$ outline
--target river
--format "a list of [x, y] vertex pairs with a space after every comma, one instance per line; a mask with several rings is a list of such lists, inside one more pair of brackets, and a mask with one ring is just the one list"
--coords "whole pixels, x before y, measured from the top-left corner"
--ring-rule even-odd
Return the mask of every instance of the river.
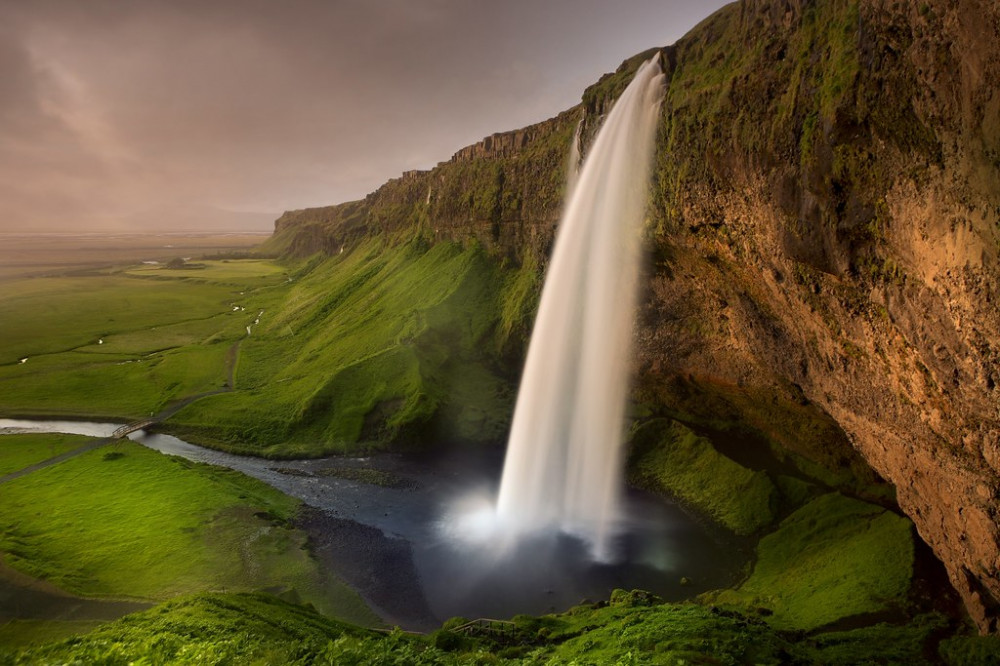
[[[238, 470], [302, 501], [307, 507], [299, 524], [309, 531], [317, 558], [355, 588], [388, 622], [423, 631], [452, 616], [506, 618], [518, 613], [537, 614], [563, 610], [583, 600], [606, 599], [614, 587], [647, 589], [673, 601], [732, 584], [748, 557], [743, 548], [664, 499], [634, 490], [627, 491], [616, 549], [620, 560], [613, 565], [592, 562], [583, 543], [565, 534], [539, 538], [501, 553], [469, 543], [464, 537], [468, 526], [452, 520], [457, 503], [495, 497], [504, 452], [498, 448], [453, 448], [429, 454], [381, 453], [369, 456], [276, 461], [231, 454], [201, 447], [169, 435], [138, 432], [129, 436], [131, 440], [162, 453]], [[0, 432], [60, 432], [106, 437], [120, 424], [0, 419]]]

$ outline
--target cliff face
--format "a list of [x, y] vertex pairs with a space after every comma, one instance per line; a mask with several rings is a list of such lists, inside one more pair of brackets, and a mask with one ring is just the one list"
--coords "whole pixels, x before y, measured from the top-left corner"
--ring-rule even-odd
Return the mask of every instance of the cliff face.
[[459, 151], [449, 160], [428, 171], [412, 171], [388, 182], [363, 200], [333, 206], [286, 212], [277, 221], [271, 247], [298, 256], [349, 246], [363, 237], [381, 234], [392, 235], [419, 233], [431, 241], [475, 239], [493, 254], [521, 261], [527, 254], [538, 255], [547, 253], [561, 208], [569, 147], [583, 113], [579, 106], [544, 122], [516, 131], [495, 134]]
[[[1000, 277], [1000, 171], [999, 9], [991, 2], [851, 3], [750, 2], [725, 8], [668, 51], [672, 82], [665, 106], [653, 235], [661, 262], [650, 277], [641, 344], [645, 382], [670, 402], [672, 377], [694, 376], [708, 386], [808, 400], [832, 416], [872, 467], [896, 486], [899, 504], [944, 563], [979, 627], [995, 631], [1000, 591], [1000, 533], [998, 527], [1000, 320], [996, 307]], [[764, 411], [757, 400], [740, 407], [746, 418], [757, 420]]]
[[[980, 629], [996, 631], [1000, 605], [1000, 313], [1000, 20], [1000, 9], [989, 0], [934, 0], [919, 3], [831, 0], [746, 0], [726, 7], [661, 54], [670, 80], [662, 117], [649, 232], [652, 257], [638, 327], [639, 396], [658, 410], [744, 422], [769, 435], [793, 455], [831, 465], [851, 460], [845, 441], [897, 490], [898, 502], [942, 561]], [[515, 260], [547, 254], [558, 215], [568, 146], [582, 117], [584, 144], [641, 59], [639, 55], [587, 91], [581, 106], [524, 131], [492, 136], [433, 169], [389, 182], [362, 202], [286, 214], [278, 222], [274, 244], [297, 253], [337, 251], [363, 235], [419, 232], [429, 239], [476, 239], [496, 257]]]

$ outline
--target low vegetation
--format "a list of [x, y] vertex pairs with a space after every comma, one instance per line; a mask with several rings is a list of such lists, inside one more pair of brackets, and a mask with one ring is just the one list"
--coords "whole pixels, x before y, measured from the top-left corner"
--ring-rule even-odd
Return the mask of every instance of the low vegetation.
[[767, 622], [778, 630], [812, 630], [845, 618], [884, 611], [903, 611], [912, 582], [914, 557], [913, 526], [909, 520], [880, 507], [831, 492], [813, 500], [781, 522], [778, 529], [762, 538], [757, 548], [757, 561], [749, 578], [736, 589], [707, 594], [706, 600], [719, 604], [739, 606], [746, 609], [765, 609]]
[[304, 607], [289, 604], [267, 595], [239, 594], [212, 594], [174, 600], [145, 612], [129, 616], [100, 628], [86, 636], [43, 647], [29, 649], [17, 656], [0, 657], [0, 663], [29, 664], [41, 663], [116, 664], [143, 663], [157, 664], [174, 663], [230, 664], [241, 663], [275, 664], [302, 663], [309, 657], [316, 658], [329, 643], [343, 636], [364, 635], [364, 631], [332, 620]]
[[517, 616], [499, 632], [473, 627], [458, 631], [464, 620], [451, 621], [430, 636], [375, 633], [329, 619], [312, 610], [263, 595], [213, 594], [175, 600], [104, 626], [84, 636], [38, 646], [0, 656], [0, 664], [65, 663], [221, 663], [379, 665], [423, 664], [428, 665], [514, 664], [579, 665], [696, 663], [855, 666], [859, 664], [891, 664], [969, 666], [994, 664], [991, 640], [966, 637], [945, 640], [937, 656], [932, 637], [946, 624], [941, 615], [927, 614], [904, 626], [880, 624], [860, 629], [808, 635], [778, 632], [757, 616], [695, 604], [662, 604], [646, 595], [618, 591], [610, 603], [580, 606], [562, 614], [536, 618]]
[[21, 281], [0, 296], [0, 413], [7, 415], [66, 415], [93, 418], [138, 418], [159, 410], [172, 401], [222, 388], [228, 380], [233, 345], [246, 336], [246, 327], [252, 324], [277, 285], [285, 283], [284, 269], [270, 261], [205, 261], [205, 268], [191, 274], [146, 266], [129, 270], [73, 277], [41, 278]]
[[80, 447], [91, 440], [86, 437], [75, 435], [51, 434], [32, 434], [7, 435], [0, 437], [0, 476], [19, 471], [32, 465]]
[[653, 490], [667, 493], [687, 503], [740, 536], [752, 534], [773, 522], [778, 504], [778, 491], [766, 472], [749, 470], [717, 452], [708, 439], [697, 435], [681, 423], [665, 419], [657, 419], [644, 424], [633, 433], [629, 475], [634, 484]]
[[536, 270], [503, 271], [474, 244], [467, 247], [444, 242], [429, 246], [419, 235], [391, 243], [371, 240], [343, 255], [283, 265], [258, 259], [205, 261], [202, 270], [187, 272], [148, 265], [96, 276], [29, 280], [0, 300], [0, 415], [71, 416], [127, 420], [148, 415], [187, 397], [206, 395], [176, 416], [168, 426], [192, 440], [239, 452], [276, 457], [295, 457], [430, 441], [497, 441], [503, 437], [512, 409], [512, 380], [498, 358], [510, 344], [520, 345], [537, 298]]
[[[509, 382], [495, 365], [496, 337], [501, 322], [498, 300], [509, 284], [479, 248], [440, 243], [429, 247], [418, 237], [394, 246], [372, 240], [344, 255], [305, 264], [251, 337], [242, 342], [234, 392], [203, 399], [182, 411], [170, 423], [176, 430], [234, 451], [274, 457], [311, 456], [366, 447], [440, 440], [495, 441], [501, 437], [511, 414], [512, 398]], [[526, 291], [520, 280], [510, 280], [510, 289], [520, 296]], [[502, 310], [511, 318], [520, 316], [516, 304]]]
[[[153, 609], [102, 626], [20, 622], [0, 628], [0, 663], [140, 663], [520, 664], [699, 663], [710, 656], [714, 663], [810, 664], [931, 663], [930, 654], [949, 664], [990, 664], [993, 642], [971, 636], [942, 615], [908, 606], [914, 559], [912, 523], [885, 509], [835, 492], [814, 497], [805, 482], [783, 478], [769, 492], [798, 497], [804, 504], [759, 541], [753, 572], [733, 589], [712, 592], [690, 602], [666, 604], [647, 592], [615, 590], [609, 601], [582, 605], [563, 613], [540, 617], [518, 616], [506, 623], [480, 625], [456, 618], [428, 636], [373, 632], [268, 595], [203, 593], [172, 599]], [[237, 473], [163, 456], [130, 442], [88, 453], [7, 484], [0, 498], [0, 546], [11, 564], [77, 593], [162, 599], [206, 589], [281, 589], [332, 614], [361, 622], [373, 620], [353, 593], [319, 577], [302, 549], [302, 537], [285, 522], [296, 511], [296, 501]], [[670, 433], [697, 451], [711, 444], [675, 423], [654, 422], [657, 437]], [[709, 453], [713, 465], [698, 468], [704, 482], [721, 464]], [[62, 640], [59, 636], [93, 629], [88, 633]]]
[[[85, 596], [163, 600], [182, 594], [210, 590], [251, 590], [265, 587], [310, 602], [326, 612], [368, 625], [378, 621], [355, 593], [320, 570], [306, 549], [306, 535], [288, 524], [299, 508], [298, 501], [240, 473], [160, 454], [127, 440], [88, 452], [4, 484], [0, 496], [0, 550], [6, 564], [32, 576], [48, 581], [68, 592]], [[49, 446], [36, 438], [34, 443], [44, 451]], [[0, 437], [0, 451], [6, 450], [6, 437]]]

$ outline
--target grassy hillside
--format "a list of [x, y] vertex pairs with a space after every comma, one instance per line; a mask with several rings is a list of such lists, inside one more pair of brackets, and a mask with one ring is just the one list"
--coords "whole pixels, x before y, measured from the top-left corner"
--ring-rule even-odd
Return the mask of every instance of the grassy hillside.
[[778, 629], [812, 630], [842, 618], [905, 608], [913, 574], [914, 550], [912, 522], [880, 507], [831, 492], [811, 501], [783, 521], [776, 530], [760, 540], [754, 572], [735, 590], [706, 595], [708, 599], [716, 603], [740, 605], [745, 608], [768, 610], [768, 623]]
[[525, 314], [533, 305], [535, 287], [530, 275], [502, 272], [477, 246], [463, 247], [448, 243], [429, 245], [419, 237], [392, 244], [373, 239], [344, 254], [308, 262], [269, 307], [257, 330], [241, 344], [235, 392], [205, 398], [187, 408], [170, 421], [171, 427], [237, 451], [270, 456], [314, 455], [393, 443], [423, 445], [442, 440], [498, 441], [504, 434], [512, 403], [509, 369], [496, 362], [512, 329], [524, 325]]
[[125, 419], [148, 415], [179, 399], [213, 392], [177, 415], [168, 426], [198, 441], [247, 453], [272, 456], [310, 456], [367, 446], [414, 445], [439, 441], [499, 441], [510, 418], [518, 353], [538, 297], [537, 265], [530, 262], [515, 270], [504, 269], [475, 244], [427, 243], [420, 234], [399, 240], [371, 239], [340, 255], [283, 265], [261, 260], [208, 261], [196, 269], [136, 268], [102, 275], [27, 280], [21, 289], [0, 295], [0, 388], [0, 415], [65, 415]]

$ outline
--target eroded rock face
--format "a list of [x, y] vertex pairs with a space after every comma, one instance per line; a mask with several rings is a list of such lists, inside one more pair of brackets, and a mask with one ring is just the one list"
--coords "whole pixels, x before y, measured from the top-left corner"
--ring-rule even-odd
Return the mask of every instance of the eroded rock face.
[[[1000, 561], [998, 435], [1000, 431], [1000, 321], [996, 300], [1000, 292], [1000, 112], [1000, 23], [995, 3], [969, 2], [873, 3], [835, 8], [833, 3], [750, 2], [727, 8], [673, 48], [675, 66], [663, 124], [670, 135], [662, 150], [655, 238], [661, 263], [652, 276], [640, 335], [647, 385], [682, 374], [752, 391], [793, 387], [833, 417], [874, 469], [896, 486], [899, 504], [944, 563], [980, 629], [995, 632], [1000, 594]], [[758, 52], [721, 61], [729, 73], [713, 89], [701, 84], [705, 64], [733, 42], [754, 44]]]
[[[1000, 8], [991, 0], [868, 1], [746, 0], [722, 9], [661, 55], [668, 75], [649, 228], [652, 256], [637, 336], [641, 392], [670, 408], [690, 400], [691, 390], [715, 399], [701, 402], [769, 433], [786, 448], [830, 465], [855, 465], [845, 441], [897, 489], [898, 502], [942, 561], [980, 629], [995, 632], [1000, 611], [1000, 223]], [[391, 181], [360, 203], [283, 215], [276, 236], [305, 251], [337, 251], [359, 234], [423, 233], [432, 239], [475, 239], [503, 260], [547, 255], [558, 217], [568, 144], [583, 116], [585, 141], [646, 52], [587, 90], [581, 106], [526, 130], [492, 136], [435, 168]]]
[[458, 152], [449, 160], [428, 171], [411, 171], [386, 183], [361, 201], [331, 206], [287, 212], [277, 220], [272, 245], [298, 256], [350, 247], [360, 237], [380, 234], [391, 236], [420, 233], [429, 241], [474, 239], [497, 256], [522, 261], [527, 254], [542, 256], [548, 253], [560, 212], [565, 187], [568, 150], [583, 111], [577, 106], [552, 119], [517, 131], [495, 134]]

